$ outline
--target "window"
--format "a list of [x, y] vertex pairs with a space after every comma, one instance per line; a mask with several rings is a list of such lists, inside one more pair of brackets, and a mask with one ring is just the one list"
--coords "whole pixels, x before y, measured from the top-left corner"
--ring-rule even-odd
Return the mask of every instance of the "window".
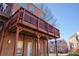
[[6, 14], [4, 15], [10, 16], [10, 14], [11, 8], [5, 3], [0, 3], [0, 11], [4, 13]]
[[0, 3], [0, 11], [3, 11], [3, 3]]
[[31, 5], [30, 10], [30, 12], [33, 13], [35, 12], [35, 10]]
[[0, 3], [0, 11], [3, 11], [3, 13], [6, 9], [8, 5], [4, 3]]
[[27, 7], [27, 3], [21, 3], [21, 5], [20, 3], [21, 7], [26, 8]]
[[6, 9], [8, 5], [4, 3], [3, 4], [3, 12], [7, 10]]
[[77, 46], [79, 46], [79, 43], [77, 43]]
[[73, 50], [74, 46], [71, 42], [70, 47], [71, 50], [72, 48]]
[[79, 43], [79, 37], [76, 33], [76, 39]]
[[34, 3], [34, 5], [40, 9], [42, 8], [43, 4], [41, 3]]
[[7, 15], [10, 15], [11, 9], [9, 6], [7, 6], [5, 12]]

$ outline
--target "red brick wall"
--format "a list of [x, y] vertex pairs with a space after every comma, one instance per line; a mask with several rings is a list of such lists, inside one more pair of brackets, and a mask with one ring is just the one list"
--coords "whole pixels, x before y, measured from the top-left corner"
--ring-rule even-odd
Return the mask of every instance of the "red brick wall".
[[47, 40], [43, 39], [40, 39], [40, 55], [45, 56], [49, 55], [47, 53]]
[[42, 10], [41, 10], [32, 3], [28, 3], [26, 9], [29, 11], [32, 6], [35, 10], [34, 14], [39, 17], [41, 16], [42, 12]]
[[12, 15], [20, 8], [20, 4], [18, 3], [13, 3], [12, 10]]
[[[15, 33], [9, 32], [7, 32], [7, 34], [4, 39], [2, 49], [1, 55], [2, 55], [6, 56], [4, 55], [10, 56], [11, 55], [12, 56], [14, 51], [14, 47], [15, 37]], [[23, 40], [23, 36], [21, 35], [20, 34], [19, 40]], [[8, 40], [12, 41], [11, 42], [9, 45]]]
[[[1, 54], [3, 56], [12, 56], [14, 51], [14, 43], [15, 37], [15, 33], [7, 32], [7, 36], [6, 34], [3, 42], [3, 44]], [[23, 47], [24, 50], [23, 53], [24, 51], [23, 55], [26, 56], [27, 56], [27, 52], [28, 52], [27, 48], [28, 46], [28, 42], [32, 42], [32, 47], [33, 51], [32, 49], [32, 55], [35, 56], [36, 54], [36, 43], [35, 38], [28, 36], [26, 36], [20, 35], [19, 40], [23, 40], [24, 44], [23, 42], [24, 46], [23, 44], [24, 49]], [[40, 52], [39, 50], [40, 54], [41, 55], [47, 55], [47, 40], [40, 39]], [[12, 43], [8, 43], [8, 40], [12, 41], [10, 42]]]
[[[2, 47], [1, 55], [6, 56], [12, 56], [13, 55], [14, 45], [15, 34], [11, 33], [9, 33], [5, 36]], [[8, 43], [8, 40], [12, 41], [10, 42], [12, 43]]]

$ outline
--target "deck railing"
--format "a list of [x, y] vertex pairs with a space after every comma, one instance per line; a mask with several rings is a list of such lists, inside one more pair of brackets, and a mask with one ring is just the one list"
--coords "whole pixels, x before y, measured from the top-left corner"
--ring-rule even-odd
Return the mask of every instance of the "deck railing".
[[[31, 27], [34, 26], [35, 28], [32, 28], [38, 31], [44, 32], [42, 32], [53, 36], [52, 36], [59, 37], [60, 35], [59, 35], [59, 30], [57, 29], [53, 26], [44, 21], [44, 20], [38, 17], [37, 16], [22, 8], [19, 9], [15, 14], [12, 16], [9, 22], [11, 21], [10, 25], [9, 26], [12, 25], [15, 22], [16, 19], [18, 21], [21, 20], [20, 23], [23, 23], [24, 22], [26, 23], [26, 26], [30, 26]], [[31, 26], [29, 25], [28, 24], [31, 24]], [[27, 23], [29, 23], [27, 24]]]

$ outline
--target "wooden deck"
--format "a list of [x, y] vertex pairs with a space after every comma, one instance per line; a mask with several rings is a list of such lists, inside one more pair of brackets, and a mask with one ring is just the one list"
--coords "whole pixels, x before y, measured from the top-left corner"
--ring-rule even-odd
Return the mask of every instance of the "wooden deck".
[[59, 32], [59, 30], [53, 26], [49, 24], [42, 19], [33, 14], [21, 7], [20, 9], [16, 11], [14, 15], [12, 15], [6, 25], [8, 28], [9, 26], [9, 29], [18, 24], [22, 26], [24, 26], [32, 29], [36, 31], [41, 32], [45, 34], [49, 35], [53, 37], [58, 38], [60, 37]]

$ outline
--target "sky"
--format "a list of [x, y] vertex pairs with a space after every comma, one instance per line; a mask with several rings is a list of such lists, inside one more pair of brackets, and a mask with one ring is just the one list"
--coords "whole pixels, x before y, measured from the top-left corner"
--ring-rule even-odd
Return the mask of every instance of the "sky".
[[[48, 3], [44, 5], [48, 6], [48, 7], [51, 11], [53, 15], [54, 13], [55, 18], [57, 19], [56, 24], [57, 27], [60, 31], [60, 38], [58, 39], [65, 39], [67, 41], [69, 38], [70, 37], [75, 34], [75, 33], [79, 31], [79, 26], [78, 28], [79, 22], [79, 4], [77, 3], [72, 4], [74, 3], [67, 4], [69, 3]], [[26, 7], [25, 4], [20, 4], [24, 7]], [[53, 22], [53, 20], [50, 21]]]
[[56, 26], [57, 24], [59, 31], [60, 29], [60, 39], [65, 39], [67, 41], [69, 37], [70, 37], [77, 32], [79, 32], [79, 26], [78, 28], [79, 24], [79, 4], [75, 3], [77, 4], [73, 4], [63, 3], [64, 4], [59, 3], [61, 4], [57, 3], [58, 4], [54, 3], [50, 4], [52, 3], [46, 5], [50, 8], [50, 9], [57, 19], [57, 21]]

